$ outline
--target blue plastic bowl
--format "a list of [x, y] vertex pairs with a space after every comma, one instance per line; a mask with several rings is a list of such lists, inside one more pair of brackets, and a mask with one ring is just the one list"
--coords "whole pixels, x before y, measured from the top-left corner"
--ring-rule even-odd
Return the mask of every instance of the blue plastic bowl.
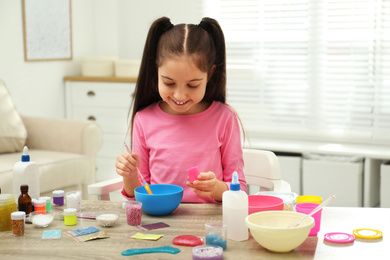
[[144, 186], [137, 187], [134, 191], [136, 200], [142, 202], [142, 210], [146, 213], [150, 215], [160, 216], [167, 215], [171, 213], [179, 206], [183, 196], [183, 188], [179, 186], [175, 185], [167, 184], [151, 184], [149, 186], [153, 194], [148, 194]]

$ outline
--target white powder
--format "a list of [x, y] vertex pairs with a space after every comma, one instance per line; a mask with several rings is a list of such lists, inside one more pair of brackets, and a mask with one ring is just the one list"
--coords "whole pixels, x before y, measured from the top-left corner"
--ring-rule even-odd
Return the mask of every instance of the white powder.
[[40, 214], [39, 215], [35, 215], [32, 220], [32, 223], [36, 226], [41, 227], [45, 227], [49, 225], [52, 221], [54, 217], [55, 216], [50, 215]]
[[96, 219], [99, 224], [105, 226], [111, 226], [115, 224], [118, 219], [118, 216], [115, 214], [104, 214], [97, 216]]

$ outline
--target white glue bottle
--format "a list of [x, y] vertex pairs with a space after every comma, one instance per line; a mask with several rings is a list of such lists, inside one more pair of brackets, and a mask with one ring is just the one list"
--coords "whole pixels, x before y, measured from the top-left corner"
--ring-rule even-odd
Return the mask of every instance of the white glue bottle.
[[248, 228], [246, 227], [245, 220], [248, 215], [248, 196], [246, 192], [240, 190], [240, 184], [238, 180], [238, 176], [237, 171], [233, 173], [232, 181], [230, 186], [230, 190], [224, 192], [222, 200], [223, 210], [223, 224], [227, 225], [227, 238], [236, 241], [243, 241], [248, 239]]
[[29, 194], [32, 199], [38, 199], [40, 196], [40, 186], [39, 167], [36, 162], [30, 161], [30, 157], [28, 153], [28, 149], [26, 145], [23, 150], [23, 153], [21, 157], [21, 161], [15, 163], [13, 170], [13, 192], [16, 196], [20, 194], [20, 186], [25, 184], [29, 186]]

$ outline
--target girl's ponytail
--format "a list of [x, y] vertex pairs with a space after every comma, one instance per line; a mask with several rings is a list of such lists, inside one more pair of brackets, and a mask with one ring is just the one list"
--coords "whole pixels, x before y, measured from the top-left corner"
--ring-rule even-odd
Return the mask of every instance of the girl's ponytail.
[[216, 68], [213, 74], [208, 83], [210, 92], [206, 94], [205, 99], [217, 100], [226, 103], [226, 51], [225, 40], [224, 35], [222, 29], [219, 24], [215, 19], [204, 17], [198, 26], [206, 30], [210, 38], [213, 40], [216, 52], [215, 61]]
[[167, 17], [163, 17], [156, 20], [151, 26], [148, 33], [146, 41], [140, 66], [139, 74], [137, 80], [133, 101], [132, 108], [131, 124], [129, 128], [133, 126], [134, 117], [136, 112], [140, 110], [154, 102], [156, 102], [161, 99], [158, 92], [158, 68], [156, 64], [156, 59], [159, 40], [164, 33], [169, 30], [174, 26]]

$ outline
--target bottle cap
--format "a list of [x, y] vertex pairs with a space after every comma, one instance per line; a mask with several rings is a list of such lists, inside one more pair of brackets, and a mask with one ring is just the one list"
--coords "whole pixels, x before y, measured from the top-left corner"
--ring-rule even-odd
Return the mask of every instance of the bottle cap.
[[54, 190], [52, 193], [53, 197], [63, 197], [64, 195], [64, 191], [62, 190]]
[[374, 229], [367, 228], [364, 228], [360, 229], [356, 229], [353, 231], [353, 235], [358, 238], [369, 239], [377, 239], [382, 238], [383, 235], [381, 231]]
[[23, 152], [21, 159], [22, 162], [28, 162], [30, 161], [30, 157], [28, 153], [28, 149], [26, 145], [25, 147], [24, 145]]
[[355, 240], [355, 236], [347, 233], [337, 232], [331, 232], [333, 233], [328, 233], [324, 235], [324, 239], [327, 241], [335, 243], [350, 243], [354, 241]]
[[40, 197], [39, 200], [43, 200], [47, 202], [45, 203], [51, 202], [51, 197], [45, 196], [44, 197]]
[[11, 215], [11, 219], [14, 220], [18, 220], [25, 219], [26, 213], [23, 211], [14, 211], [16, 212], [12, 212]]
[[44, 200], [37, 199], [39, 200], [35, 200], [34, 203], [34, 207], [41, 207], [46, 206], [46, 201]]
[[232, 180], [232, 181], [230, 185], [230, 190], [235, 191], [239, 191], [240, 189], [240, 184], [238, 180], [238, 175], [236, 171], [233, 173]]
[[16, 196], [13, 194], [0, 194], [0, 205], [6, 205], [16, 203]]
[[20, 186], [21, 193], [22, 192], [28, 192], [29, 188], [30, 187], [26, 184], [24, 184]]
[[65, 209], [64, 210], [64, 216], [73, 216], [77, 214], [77, 209], [75, 208], [67, 208]]

